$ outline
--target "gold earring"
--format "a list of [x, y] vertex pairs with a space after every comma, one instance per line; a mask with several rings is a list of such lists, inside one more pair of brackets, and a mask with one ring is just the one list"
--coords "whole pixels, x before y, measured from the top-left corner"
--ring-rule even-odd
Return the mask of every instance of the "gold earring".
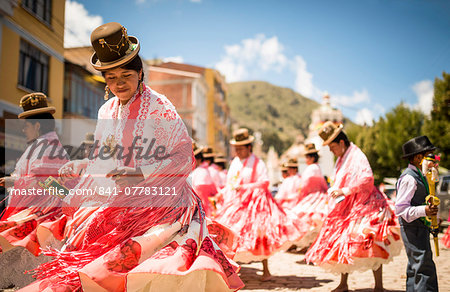
[[105, 86], [105, 90], [104, 99], [105, 101], [109, 99], [109, 96], [110, 90], [108, 86], [108, 85]]
[[142, 94], [144, 90], [143, 85], [143, 81], [141, 81], [139, 87], [139, 93]]

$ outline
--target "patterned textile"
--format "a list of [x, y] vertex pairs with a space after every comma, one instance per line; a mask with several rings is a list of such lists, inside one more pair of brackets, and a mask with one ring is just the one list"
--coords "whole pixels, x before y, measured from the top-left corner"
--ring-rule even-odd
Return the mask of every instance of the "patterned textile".
[[283, 208], [292, 209], [299, 200], [300, 193], [302, 180], [300, 176], [296, 174], [288, 177], [284, 179], [278, 190], [277, 195], [276, 193], [275, 199]]
[[330, 200], [329, 196], [327, 192], [328, 187], [318, 164], [309, 164], [302, 174], [301, 188], [297, 197], [297, 200], [292, 202], [293, 207], [290, 208], [292, 212], [296, 215], [301, 223], [303, 233], [301, 240], [295, 243], [299, 248], [309, 247], [311, 243], [315, 240], [324, 221], [329, 212], [334, 206], [334, 200]]
[[[112, 98], [100, 108], [95, 137], [101, 144], [114, 142], [123, 147], [124, 157], [105, 160], [97, 157], [91, 160], [85, 174], [76, 188], [96, 190], [94, 195], [87, 197], [67, 197], [67, 204], [77, 207], [67, 229], [68, 240], [61, 251], [51, 250], [47, 254], [55, 257], [54, 261], [42, 265], [37, 271], [38, 281], [22, 291], [82, 291], [198, 291], [232, 291], [240, 289], [244, 285], [237, 275], [238, 266], [224, 254], [209, 235], [200, 200], [187, 182], [187, 178], [193, 167], [193, 156], [190, 137], [183, 122], [167, 98], [146, 87], [141, 95], [138, 91], [125, 106], [121, 106], [117, 97]], [[118, 166], [141, 167], [146, 179], [138, 185], [120, 187], [103, 174], [109, 170]], [[129, 191], [131, 187], [153, 190], [164, 190], [169, 187], [170, 193], [157, 194], [151, 193], [133, 194]], [[111, 186], [117, 188], [117, 194], [99, 193], [101, 187]], [[148, 149], [149, 157], [141, 157]]]
[[[68, 161], [68, 156], [61, 144], [56, 133], [52, 131], [41, 136], [33, 143], [29, 145], [18, 161], [15, 170], [11, 176], [15, 178], [14, 191], [10, 191], [10, 202], [0, 222], [0, 245], [4, 253], [16, 246], [21, 246], [27, 248], [30, 252], [36, 256], [41, 253], [41, 248], [45, 248], [48, 245], [57, 245], [63, 238], [64, 230], [67, 219], [59, 206], [61, 201], [57, 197], [46, 195], [46, 196], [30, 194], [28, 191], [35, 189], [43, 190], [39, 184], [50, 176], [57, 177], [59, 168]], [[15, 195], [16, 192], [21, 193], [26, 191], [27, 195]]]
[[192, 186], [194, 190], [201, 200], [205, 211], [206, 216], [210, 217], [214, 209], [208, 198], [215, 196], [217, 193], [216, 185], [214, 183], [210, 175], [209, 169], [207, 164], [203, 163], [192, 172]]
[[402, 244], [400, 237], [398, 221], [386, 196], [377, 189], [374, 185], [373, 175], [367, 158], [357, 146], [351, 144], [344, 155], [337, 159], [334, 171], [334, 182], [333, 189], [349, 188], [349, 193], [344, 200], [336, 205], [326, 218], [317, 238], [306, 254], [306, 260], [335, 273], [349, 273], [356, 270], [378, 269], [380, 265], [389, 262], [394, 256], [399, 254]]
[[244, 262], [254, 261], [266, 259], [276, 252], [290, 247], [292, 243], [299, 239], [301, 235], [300, 225], [293, 214], [287, 213], [277, 204], [268, 190], [269, 181], [265, 164], [253, 154], [250, 157], [243, 161], [236, 157], [232, 162], [228, 172], [227, 185], [223, 191], [224, 202], [222, 207], [218, 211], [216, 220], [229, 227], [240, 236], [236, 253], [234, 260]]

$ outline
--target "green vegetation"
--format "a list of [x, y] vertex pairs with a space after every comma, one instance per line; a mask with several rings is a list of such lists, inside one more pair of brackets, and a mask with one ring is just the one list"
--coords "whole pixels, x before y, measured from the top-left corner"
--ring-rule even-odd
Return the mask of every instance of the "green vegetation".
[[450, 151], [450, 74], [443, 72], [443, 79], [435, 78], [434, 91], [433, 108], [430, 116], [426, 116], [422, 112], [412, 109], [404, 104], [400, 104], [378, 120], [372, 127], [353, 126], [347, 130], [350, 139], [358, 145], [367, 156], [373, 170], [375, 179], [377, 183], [381, 182], [385, 177], [398, 177], [402, 169], [407, 166], [407, 162], [402, 158], [402, 145], [411, 138], [422, 135], [427, 135], [433, 144], [439, 148], [436, 152], [442, 155], [440, 165], [448, 169], [450, 166], [450, 161], [449, 157]]
[[263, 148], [266, 153], [272, 144], [280, 155], [283, 152], [291, 145], [298, 134], [302, 134], [306, 137], [308, 133], [308, 129], [311, 119], [311, 114], [312, 110], [318, 107], [319, 103], [303, 96], [288, 88], [279, 87], [266, 82], [256, 81], [250, 81], [248, 82], [237, 82], [228, 84], [229, 91], [228, 96], [228, 101], [233, 119], [239, 122], [240, 126], [245, 126], [249, 128], [253, 131], [258, 131], [262, 132]]

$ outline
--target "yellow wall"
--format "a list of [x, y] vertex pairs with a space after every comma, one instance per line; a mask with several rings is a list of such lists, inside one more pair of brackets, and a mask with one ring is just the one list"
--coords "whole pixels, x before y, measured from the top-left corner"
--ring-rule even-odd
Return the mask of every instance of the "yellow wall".
[[[64, 49], [63, 45], [65, 1], [54, 0], [52, 3], [52, 14], [51, 27], [38, 20], [38, 19], [23, 8], [20, 3], [14, 9], [12, 17], [5, 17], [7, 21], [31, 35], [43, 45], [50, 48], [57, 53], [63, 58]], [[0, 89], [1, 87], [0, 99], [14, 105], [18, 106], [20, 98], [24, 95], [29, 93], [30, 91], [18, 86], [20, 35], [3, 23], [2, 26], [2, 32], [0, 74]], [[48, 94], [51, 99], [51, 105], [56, 107], [55, 118], [62, 118], [63, 104], [64, 62], [55, 57], [50, 54], [49, 69]]]
[[213, 69], [205, 68], [205, 79], [208, 87], [207, 98], [207, 144], [214, 147], [216, 143], [215, 138], [215, 130], [214, 107], [214, 73]]
[[[224, 154], [228, 153], [226, 149], [221, 142], [216, 140], [216, 133], [221, 131], [224, 137], [229, 137], [230, 135], [229, 130], [226, 126], [221, 124], [222, 123], [217, 122], [214, 111], [214, 103], [221, 107], [225, 114], [229, 116], [229, 111], [227, 107], [226, 100], [226, 91], [224, 81], [216, 70], [208, 68], [205, 68], [205, 79], [208, 86], [207, 99], [207, 109], [208, 113], [207, 128], [207, 139], [208, 145], [213, 147], [215, 152], [221, 152]], [[214, 82], [216, 79], [216, 77], [218, 82], [222, 84], [225, 96], [225, 101], [218, 100], [216, 96]], [[229, 141], [222, 141], [227, 145]]]
[[54, 49], [54, 50], [63, 55], [64, 51], [63, 45], [64, 29], [64, 19], [65, 1], [57, 0], [52, 0], [52, 10], [51, 27], [48, 26], [26, 10], [20, 4], [15, 8], [13, 18], [14, 21], [29, 33], [35, 36], [35, 37]]
[[3, 24], [2, 39], [1, 57], [0, 72], [0, 82], [1, 94], [0, 98], [14, 105], [18, 105], [21, 96], [25, 94], [24, 90], [19, 90], [17, 87], [18, 78], [19, 56], [19, 41], [20, 39], [18, 35], [4, 25]]

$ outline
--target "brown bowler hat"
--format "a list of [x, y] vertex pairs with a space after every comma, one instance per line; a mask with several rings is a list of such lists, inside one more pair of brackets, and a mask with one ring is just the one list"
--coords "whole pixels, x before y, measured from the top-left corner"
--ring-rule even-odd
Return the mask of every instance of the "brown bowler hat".
[[231, 145], [246, 145], [252, 143], [254, 140], [254, 136], [250, 135], [249, 134], [248, 129], [244, 128], [240, 128], [233, 133], [233, 139], [229, 141]]
[[204, 147], [201, 147], [198, 145], [197, 144], [195, 141], [192, 141], [192, 147], [194, 155], [195, 156], [202, 152], [203, 148]]
[[138, 39], [133, 36], [128, 36], [126, 28], [116, 22], [110, 22], [97, 27], [91, 34], [91, 40], [92, 46], [95, 51], [91, 58], [91, 64], [96, 70], [103, 71], [122, 66], [126, 64], [136, 57], [140, 49], [140, 44]]
[[287, 171], [288, 170], [288, 166], [287, 168], [286, 163], [282, 163], [280, 166], [281, 171]]
[[319, 151], [315, 148], [315, 144], [313, 143], [308, 143], [307, 145], [306, 143], [304, 147], [305, 149], [304, 155], [318, 153]]
[[222, 153], [217, 153], [214, 158], [214, 163], [219, 163], [221, 162], [226, 163], [227, 161], [225, 157]]
[[22, 97], [19, 105], [23, 108], [24, 112], [19, 114], [17, 118], [22, 119], [34, 115], [43, 113], [47, 113], [54, 114], [56, 111], [55, 107], [49, 107], [47, 103], [47, 97], [44, 93], [38, 92], [28, 94]]
[[295, 167], [293, 168], [298, 168], [298, 160], [295, 158], [290, 158], [284, 165], [284, 166], [290, 168], [288, 167], [292, 168]]
[[340, 124], [337, 127], [333, 122], [329, 121], [326, 121], [319, 130], [319, 135], [322, 139], [324, 142], [323, 141], [323, 146], [325, 146], [331, 143], [338, 135], [342, 130], [344, 125]]
[[95, 139], [94, 137], [94, 133], [91, 132], [87, 132], [85, 136], [85, 140], [82, 142], [85, 144], [90, 145], [94, 144]]
[[203, 157], [206, 158], [214, 157], [216, 154], [213, 152], [213, 148], [209, 146], [205, 147], [204, 146], [202, 153], [203, 153]]
[[214, 159], [214, 163], [225, 163], [227, 162], [226, 158], [222, 157], [215, 157]]

